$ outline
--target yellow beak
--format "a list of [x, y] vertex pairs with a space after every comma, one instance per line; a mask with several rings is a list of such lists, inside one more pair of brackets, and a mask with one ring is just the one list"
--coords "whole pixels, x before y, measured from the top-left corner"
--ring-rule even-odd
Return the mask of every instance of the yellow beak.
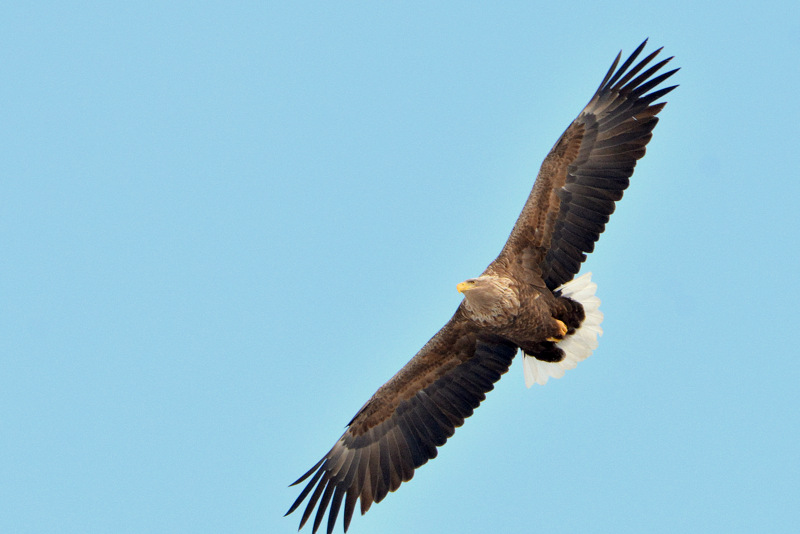
[[460, 293], [464, 293], [465, 291], [470, 289], [473, 285], [472, 283], [465, 281], [460, 283], [457, 286], [457, 291]]

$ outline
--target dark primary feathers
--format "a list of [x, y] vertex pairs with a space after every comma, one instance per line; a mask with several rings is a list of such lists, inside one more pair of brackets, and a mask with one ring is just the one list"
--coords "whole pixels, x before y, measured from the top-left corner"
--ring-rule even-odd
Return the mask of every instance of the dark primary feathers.
[[475, 334], [463, 319], [463, 305], [453, 317], [422, 349], [410, 362], [377, 391], [349, 423], [349, 428], [320, 462], [293, 484], [298, 484], [314, 475], [287, 513], [292, 513], [311, 492], [311, 496], [300, 523], [301, 529], [319, 502], [314, 521], [314, 533], [319, 527], [329, 503], [328, 533], [332, 532], [339, 509], [344, 500], [344, 527], [346, 532], [357, 500], [361, 496], [361, 513], [365, 514], [373, 502], [381, 502], [388, 492], [395, 490], [414, 476], [414, 470], [436, 456], [436, 452], [484, 399], [487, 393], [508, 369], [517, 351], [516, 346], [500, 338]]
[[540, 276], [551, 290], [572, 279], [599, 237], [628, 185], [637, 160], [644, 156], [646, 146], [658, 121], [657, 115], [667, 103], [651, 104], [678, 86], [672, 86], [647, 93], [679, 70], [675, 69], [653, 77], [672, 57], [660, 61], [643, 71], [662, 49], [656, 50], [634, 66], [629, 68], [647, 44], [645, 40], [616, 71], [621, 55], [617, 57], [591, 100], [558, 140], [545, 159], [531, 193], [505, 247], [496, 261], [507, 261], [511, 258], [524, 259], [530, 269]]
[[287, 513], [293, 512], [311, 492], [311, 498], [301, 519], [300, 528], [305, 524], [319, 501], [313, 529], [315, 533], [323, 519], [327, 506], [331, 503], [327, 532], [331, 533], [341, 505], [344, 500], [344, 527], [346, 532], [352, 517], [356, 501], [360, 497], [362, 515], [375, 502], [379, 502], [389, 493], [414, 476], [414, 470], [437, 456], [437, 451], [482, 401], [497, 381], [508, 369], [517, 350], [516, 346], [498, 337], [475, 334], [463, 318], [463, 304], [453, 317], [402, 370], [380, 388], [351, 421], [348, 429], [321, 461], [292, 485], [297, 484], [314, 475]]
[[[320, 461], [293, 484], [307, 483], [287, 514], [292, 513], [308, 498], [300, 523], [300, 529], [314, 515], [313, 532], [317, 531], [328, 509], [327, 533], [331, 533], [343, 504], [343, 529], [347, 531], [358, 499], [362, 514], [413, 476], [416, 469], [437, 455], [437, 451], [481, 402], [509, 367], [518, 347], [500, 336], [483, 332], [465, 317], [463, 302], [451, 320], [427, 343], [413, 359], [375, 393], [348, 424], [348, 429]], [[637, 160], [642, 157], [664, 103], [652, 104], [676, 86], [651, 91], [678, 69], [655, 75], [671, 58], [647, 67], [661, 49], [632, 66], [647, 42], [643, 42], [617, 70], [618, 56], [589, 103], [561, 136], [544, 161], [532, 191], [503, 250], [487, 270], [506, 274], [520, 268], [529, 282], [552, 290], [572, 279], [593, 247], [628, 183]]]

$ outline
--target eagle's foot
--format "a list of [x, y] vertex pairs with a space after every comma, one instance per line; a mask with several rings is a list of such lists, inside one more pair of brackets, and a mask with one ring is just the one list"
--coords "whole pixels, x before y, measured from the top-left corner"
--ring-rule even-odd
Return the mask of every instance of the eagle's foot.
[[562, 340], [566, 336], [568, 332], [568, 328], [565, 323], [558, 319], [554, 319], [557, 326], [559, 332], [555, 336], [547, 338], [547, 341], [554, 342], [558, 342]]

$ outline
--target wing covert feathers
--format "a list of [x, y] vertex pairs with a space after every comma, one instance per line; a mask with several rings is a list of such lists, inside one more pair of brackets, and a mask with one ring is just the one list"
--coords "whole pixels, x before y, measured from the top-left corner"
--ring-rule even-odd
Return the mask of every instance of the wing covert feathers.
[[344, 503], [343, 525], [347, 531], [358, 499], [362, 514], [413, 476], [415, 470], [437, 455], [437, 451], [483, 400], [494, 384], [508, 369], [517, 350], [516, 346], [499, 338], [479, 337], [467, 329], [465, 324], [457, 320], [457, 315], [394, 377], [382, 387], [352, 420], [347, 431], [318, 463], [292, 485], [298, 484], [310, 479], [287, 513], [292, 513], [309, 497], [300, 522], [301, 529], [316, 509], [312, 531], [316, 533], [329, 507], [327, 533], [331, 534], [341, 507]]
[[652, 91], [679, 69], [657, 74], [672, 58], [667, 58], [648, 67], [661, 50], [656, 50], [634, 65], [645, 46], [646, 40], [617, 68], [621, 55], [617, 57], [588, 104], [562, 135], [543, 162], [532, 191], [505, 247], [496, 261], [506, 265], [521, 261], [527, 269], [544, 280], [550, 291], [572, 279], [599, 237], [628, 185], [636, 163], [644, 154], [658, 120], [656, 116], [667, 103], [652, 103], [673, 90], [676, 85]]

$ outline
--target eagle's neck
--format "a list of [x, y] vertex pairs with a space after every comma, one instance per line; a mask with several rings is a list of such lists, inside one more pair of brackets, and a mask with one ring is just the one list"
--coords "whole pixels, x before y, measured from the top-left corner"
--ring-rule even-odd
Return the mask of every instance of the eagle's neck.
[[465, 293], [465, 307], [474, 321], [490, 326], [499, 326], [507, 324], [515, 318], [520, 308], [520, 302], [516, 291], [508, 278], [485, 275], [479, 278], [480, 285]]

